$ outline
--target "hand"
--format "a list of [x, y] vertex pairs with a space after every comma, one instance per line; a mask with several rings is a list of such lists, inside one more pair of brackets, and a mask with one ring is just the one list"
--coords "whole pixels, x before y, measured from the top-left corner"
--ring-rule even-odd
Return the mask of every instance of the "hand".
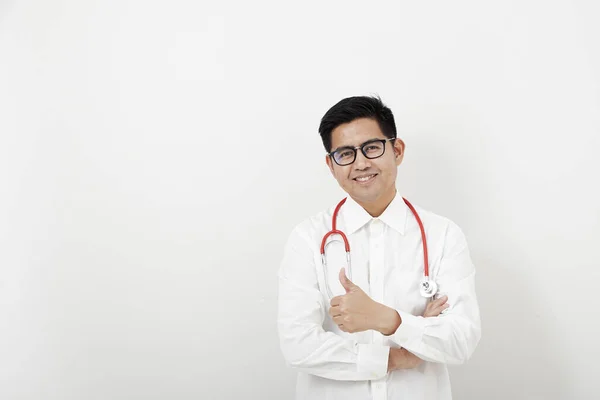
[[330, 301], [331, 306], [329, 313], [333, 320], [342, 331], [351, 333], [364, 331], [369, 329], [380, 330], [383, 317], [388, 318], [390, 310], [395, 311], [371, 299], [363, 290], [348, 279], [343, 268], [341, 268], [339, 275], [340, 282], [346, 291], [345, 295], [335, 297]]
[[417, 367], [424, 361], [404, 348], [390, 348], [389, 358], [388, 363], [388, 373], [394, 370], [405, 369], [411, 369]]
[[[424, 361], [404, 348], [391, 348], [390, 351], [388, 363], [388, 372], [399, 369], [410, 369], [418, 366]], [[424, 312], [423, 317], [436, 317], [440, 315], [442, 311], [450, 306], [447, 304], [448, 296], [443, 296], [438, 299], [428, 303]]]
[[424, 312], [423, 317], [435, 317], [440, 315], [443, 311], [449, 307], [447, 303], [448, 297], [445, 295], [434, 301], [429, 301]]

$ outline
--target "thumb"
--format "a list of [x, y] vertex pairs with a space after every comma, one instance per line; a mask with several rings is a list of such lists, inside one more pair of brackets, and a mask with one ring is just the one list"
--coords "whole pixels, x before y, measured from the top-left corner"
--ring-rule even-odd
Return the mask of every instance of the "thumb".
[[339, 275], [340, 282], [348, 294], [352, 288], [356, 287], [356, 286], [346, 275], [345, 268], [341, 268]]

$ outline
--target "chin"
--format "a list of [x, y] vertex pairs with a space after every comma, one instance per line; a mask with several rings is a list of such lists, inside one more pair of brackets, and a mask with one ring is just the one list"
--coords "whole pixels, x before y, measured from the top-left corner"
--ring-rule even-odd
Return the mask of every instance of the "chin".
[[357, 201], [365, 203], [371, 203], [377, 201], [380, 196], [380, 194], [372, 195], [363, 193], [359, 193], [353, 192], [355, 193], [349, 192], [350, 196]]
[[354, 199], [361, 202], [368, 203], [375, 202], [380, 198], [386, 193], [386, 189], [381, 186], [381, 182], [375, 182], [375, 184], [367, 187], [363, 187], [356, 185], [354, 181], [349, 181], [350, 185], [342, 186], [342, 189], [347, 193]]

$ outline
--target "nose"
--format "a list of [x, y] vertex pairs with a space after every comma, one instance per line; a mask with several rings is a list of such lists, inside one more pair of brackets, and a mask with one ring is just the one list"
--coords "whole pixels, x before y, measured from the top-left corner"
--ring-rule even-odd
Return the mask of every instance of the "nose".
[[359, 170], [363, 170], [368, 169], [371, 165], [371, 160], [365, 157], [363, 153], [361, 151], [357, 151], [356, 159], [355, 160], [354, 165], [355, 169]]

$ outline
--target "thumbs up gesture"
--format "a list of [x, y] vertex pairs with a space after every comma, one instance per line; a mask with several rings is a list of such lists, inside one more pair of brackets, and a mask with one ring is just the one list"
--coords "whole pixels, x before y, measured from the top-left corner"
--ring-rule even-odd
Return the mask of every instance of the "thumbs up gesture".
[[358, 291], [362, 289], [353, 283], [346, 275], [346, 272], [344, 268], [342, 268], [339, 273], [339, 279], [341, 284], [344, 288], [346, 291], [346, 293], [350, 293], [352, 291]]
[[333, 320], [342, 331], [351, 333], [364, 331], [370, 329], [377, 330], [385, 334], [390, 334], [390, 330], [395, 324], [395, 329], [400, 322], [398, 313], [394, 310], [386, 306], [371, 299], [360, 287], [356, 285], [346, 276], [345, 269], [341, 268], [339, 275], [339, 279], [346, 292], [345, 295], [337, 296], [331, 299], [329, 313]]

